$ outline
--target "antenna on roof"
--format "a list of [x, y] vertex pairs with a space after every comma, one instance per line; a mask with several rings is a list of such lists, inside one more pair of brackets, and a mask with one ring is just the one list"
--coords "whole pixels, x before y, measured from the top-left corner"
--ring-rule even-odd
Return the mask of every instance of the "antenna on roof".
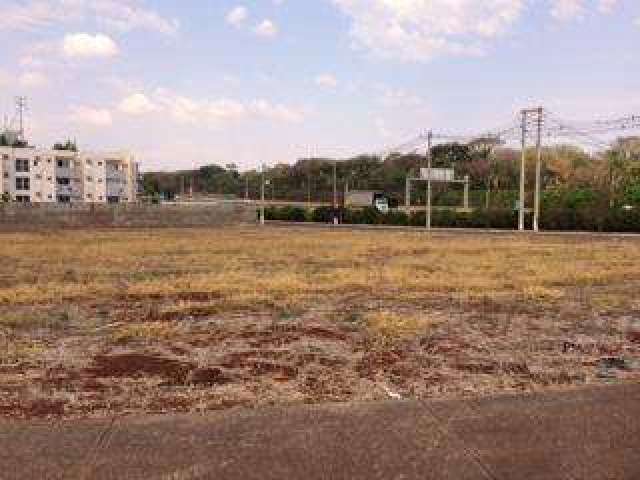
[[18, 129], [19, 139], [24, 142], [24, 114], [26, 110], [27, 106], [27, 98], [24, 96], [17, 96], [16, 99], [16, 109], [18, 117], [19, 125], [19, 131]]

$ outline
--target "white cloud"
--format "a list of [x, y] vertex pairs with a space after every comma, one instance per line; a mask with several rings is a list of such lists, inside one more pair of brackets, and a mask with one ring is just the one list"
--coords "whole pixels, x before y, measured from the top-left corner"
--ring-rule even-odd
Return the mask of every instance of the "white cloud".
[[241, 26], [245, 21], [248, 17], [248, 11], [246, 7], [242, 6], [237, 6], [230, 10], [226, 17], [226, 22], [231, 25], [237, 28]]
[[130, 5], [126, 2], [121, 0], [95, 0], [89, 3], [89, 7], [97, 17], [98, 21], [109, 27], [121, 31], [129, 31], [137, 29], [157, 32], [169, 35], [175, 34], [179, 28], [179, 24], [178, 20], [165, 18], [155, 11], [142, 8], [136, 5]]
[[298, 123], [304, 120], [304, 116], [303, 112], [281, 104], [274, 104], [264, 100], [255, 100], [250, 106], [250, 111], [260, 117], [290, 123]]
[[325, 73], [326, 74], [321, 74], [316, 77], [315, 80], [316, 85], [324, 88], [335, 89], [338, 85], [338, 81], [334, 75]]
[[174, 19], [165, 18], [156, 11], [140, 7], [137, 0], [32, 0], [25, 2], [18, 2], [14, 1], [3, 6], [0, 18], [0, 29], [7, 30], [35, 30], [44, 28], [54, 24], [68, 24], [92, 20], [106, 27], [121, 31], [127, 31], [138, 29], [153, 31], [165, 34], [175, 34], [179, 28], [179, 22]]
[[382, 118], [379, 117], [375, 119], [374, 124], [377, 134], [386, 139], [392, 136], [393, 135], [392, 133], [387, 126], [386, 121]]
[[62, 47], [64, 55], [71, 58], [111, 57], [116, 56], [119, 52], [117, 44], [109, 37], [103, 34], [97, 34], [93, 35], [85, 33], [77, 33], [75, 34], [69, 34], [65, 36]]
[[254, 29], [255, 34], [259, 36], [266, 37], [275, 37], [279, 32], [278, 26], [269, 19], [265, 19], [257, 25]]
[[153, 102], [143, 93], [135, 93], [126, 97], [119, 103], [118, 108], [120, 112], [130, 115], [142, 115], [154, 112], [158, 110], [158, 106]]
[[12, 82], [12, 77], [7, 73], [1, 70], [0, 71], [0, 87], [4, 87], [10, 85]]
[[356, 46], [367, 50], [381, 57], [396, 58], [406, 61], [426, 61], [443, 54], [466, 55], [482, 55], [486, 47], [485, 42], [506, 33], [511, 25], [519, 19], [525, 6], [525, 0], [404, 0], [400, 1], [382, 0], [333, 0], [340, 10], [352, 19], [351, 35]]
[[584, 15], [585, 11], [584, 0], [553, 0], [551, 10], [550, 12], [551, 16], [557, 20], [564, 21], [568, 21], [576, 19]]
[[619, 0], [599, 0], [598, 9], [601, 13], [607, 14], [610, 13], [618, 6]]
[[396, 89], [385, 86], [377, 86], [382, 94], [379, 100], [384, 105], [388, 107], [419, 107], [424, 105], [425, 103], [424, 99], [417, 95], [400, 88]]
[[76, 106], [71, 108], [70, 115], [71, 120], [75, 123], [84, 126], [106, 127], [112, 125], [112, 116], [110, 111], [106, 109], [95, 108], [86, 106]]
[[48, 79], [43, 73], [39, 72], [25, 72], [18, 78], [18, 82], [21, 87], [26, 88], [38, 88], [46, 86], [48, 83]]
[[210, 99], [198, 99], [183, 95], [164, 88], [158, 88], [150, 96], [140, 93], [125, 98], [119, 105], [119, 111], [130, 114], [151, 108], [155, 111], [163, 113], [177, 123], [206, 126], [217, 128], [227, 123], [255, 119], [264, 119], [287, 123], [298, 123], [304, 119], [304, 111], [282, 104], [273, 103], [267, 100], [261, 99], [250, 101], [242, 101], [228, 98]]

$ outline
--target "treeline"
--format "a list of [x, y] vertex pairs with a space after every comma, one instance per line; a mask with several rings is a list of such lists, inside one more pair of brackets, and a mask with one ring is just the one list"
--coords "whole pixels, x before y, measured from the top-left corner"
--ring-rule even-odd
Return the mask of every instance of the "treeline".
[[[588, 209], [602, 211], [612, 208], [640, 207], [640, 138], [622, 138], [608, 151], [592, 153], [575, 146], [565, 145], [544, 148], [543, 153], [542, 185], [544, 209], [577, 210]], [[455, 168], [457, 179], [469, 175], [471, 186], [471, 207], [488, 209], [497, 208], [513, 209], [518, 191], [521, 152], [480, 139], [468, 145], [454, 144], [437, 145], [432, 151], [433, 167]], [[164, 173], [148, 173], [144, 175], [144, 189], [148, 196], [163, 195], [166, 199], [183, 194], [213, 194], [255, 199], [260, 197], [260, 172], [256, 170], [241, 172], [233, 163], [225, 166], [209, 165], [193, 170]], [[347, 186], [351, 189], [384, 191], [403, 204], [405, 195], [405, 180], [408, 173], [417, 176], [420, 167], [425, 167], [425, 156], [416, 154], [393, 154], [385, 158], [365, 155], [335, 162], [339, 199]], [[265, 191], [267, 199], [294, 201], [330, 202], [333, 196], [334, 159], [326, 158], [306, 158], [291, 164], [278, 164], [267, 169], [265, 175], [269, 181]], [[434, 204], [442, 206], [459, 206], [462, 202], [461, 186], [434, 184]], [[532, 204], [532, 193], [535, 180], [535, 150], [526, 151], [528, 205]], [[412, 205], [425, 204], [425, 186], [415, 182], [412, 193]]]

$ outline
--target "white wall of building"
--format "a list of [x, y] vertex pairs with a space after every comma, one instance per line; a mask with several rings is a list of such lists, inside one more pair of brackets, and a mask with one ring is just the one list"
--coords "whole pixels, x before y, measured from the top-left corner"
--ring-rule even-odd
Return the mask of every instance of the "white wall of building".
[[8, 193], [13, 201], [29, 201], [35, 203], [57, 202], [62, 203], [84, 203], [131, 202], [136, 201], [137, 185], [137, 167], [134, 156], [127, 152], [77, 152], [22, 148], [0, 147], [0, 194]]

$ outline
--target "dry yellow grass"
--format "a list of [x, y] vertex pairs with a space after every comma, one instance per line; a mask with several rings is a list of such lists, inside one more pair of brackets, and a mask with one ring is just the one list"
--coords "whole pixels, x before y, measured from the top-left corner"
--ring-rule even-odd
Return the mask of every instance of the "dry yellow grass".
[[229, 229], [224, 230], [80, 231], [41, 234], [31, 233], [2, 235], [0, 254], [4, 267], [0, 275], [0, 305], [57, 305], [89, 301], [108, 302], [114, 299], [165, 299], [168, 303], [189, 302], [176, 309], [197, 312], [203, 302], [210, 312], [238, 309], [271, 307], [289, 310], [311, 305], [319, 300], [353, 293], [367, 298], [415, 301], [441, 295], [454, 295], [464, 298], [520, 298], [531, 301], [554, 302], [562, 299], [568, 289], [586, 289], [633, 283], [640, 280], [640, 242], [592, 240], [588, 238], [538, 238], [511, 236], [428, 236], [417, 233], [389, 232], [349, 232], [267, 229]]
[[136, 340], [150, 341], [157, 340], [168, 340], [175, 339], [179, 333], [179, 329], [173, 324], [158, 322], [151, 322], [149, 323], [137, 323], [124, 325], [116, 329], [111, 335], [111, 340], [115, 343], [124, 343]]
[[423, 333], [427, 333], [430, 327], [434, 325], [433, 321], [425, 315], [421, 315], [401, 313], [383, 310], [381, 311], [369, 313], [366, 317], [367, 326], [372, 333], [387, 338], [392, 338], [409, 337]]
[[[237, 405], [289, 404], [293, 402], [364, 401], [386, 398], [385, 385], [411, 399], [530, 390], [551, 386], [601, 382], [597, 365], [602, 355], [640, 358], [640, 346], [629, 337], [629, 320], [638, 309], [640, 241], [616, 238], [454, 235], [393, 231], [341, 231], [318, 229], [233, 228], [222, 230], [104, 230], [0, 235], [0, 415], [22, 418], [219, 409]], [[621, 379], [638, 379], [639, 372], [617, 372]]]

